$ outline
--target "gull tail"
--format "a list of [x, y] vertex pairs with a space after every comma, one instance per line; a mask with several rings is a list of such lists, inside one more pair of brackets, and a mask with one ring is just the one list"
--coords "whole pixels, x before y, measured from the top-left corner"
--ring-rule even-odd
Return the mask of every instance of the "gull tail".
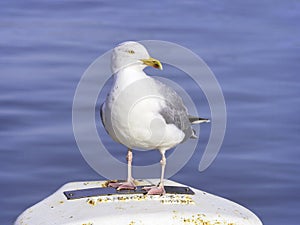
[[198, 137], [195, 130], [193, 128], [192, 130], [192, 135], [189, 137], [192, 139], [198, 139]]
[[197, 117], [193, 116], [189, 116], [189, 120], [191, 124], [195, 124], [206, 123], [210, 122], [210, 120], [205, 118]]
[[[192, 116], [189, 115], [188, 117], [191, 124], [195, 124], [206, 123], [210, 122], [210, 120], [205, 118], [198, 117]], [[192, 130], [192, 135], [189, 137], [192, 139], [197, 139], [198, 137], [195, 130], [193, 128]]]

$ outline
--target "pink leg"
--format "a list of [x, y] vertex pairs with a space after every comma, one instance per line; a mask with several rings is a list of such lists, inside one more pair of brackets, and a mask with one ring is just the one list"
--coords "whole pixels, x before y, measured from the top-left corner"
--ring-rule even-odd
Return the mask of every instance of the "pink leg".
[[132, 171], [132, 161], [133, 157], [132, 150], [128, 148], [127, 158], [128, 164], [128, 174], [127, 181], [125, 182], [109, 183], [108, 186], [111, 187], [117, 188], [117, 190], [135, 190], [136, 188], [135, 184], [134, 183], [134, 179], [133, 179], [131, 171]]
[[132, 150], [128, 148], [127, 158], [128, 164], [128, 168], [127, 166], [128, 171], [127, 182], [133, 182], [134, 178], [133, 180], [132, 173], [132, 165], [133, 155]]
[[145, 187], [144, 190], [146, 190], [148, 195], [161, 195], [165, 194], [164, 183], [164, 175], [166, 163], [165, 151], [161, 150], [162, 158], [160, 162], [161, 164], [162, 170], [161, 168], [161, 173], [160, 184], [159, 182], [158, 186], [149, 187]]

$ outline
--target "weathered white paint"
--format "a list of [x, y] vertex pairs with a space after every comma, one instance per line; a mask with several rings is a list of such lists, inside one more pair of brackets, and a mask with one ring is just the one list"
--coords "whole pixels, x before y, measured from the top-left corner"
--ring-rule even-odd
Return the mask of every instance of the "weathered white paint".
[[[263, 225], [257, 216], [247, 209], [231, 201], [193, 188], [195, 195], [189, 195], [167, 194], [163, 196], [149, 196], [140, 194], [120, 195], [115, 195], [98, 197], [86, 198], [74, 200], [67, 200], [63, 193], [64, 191], [88, 188], [101, 187], [106, 181], [93, 181], [89, 182], [74, 182], [66, 184], [53, 194], [25, 211], [16, 220], [15, 225], [113, 225], [175, 225], [180, 224], [191, 225]], [[159, 181], [152, 179], [139, 181], [139, 185], [144, 185], [155, 184]], [[183, 185], [169, 180], [165, 180], [166, 185], [181, 186]]]

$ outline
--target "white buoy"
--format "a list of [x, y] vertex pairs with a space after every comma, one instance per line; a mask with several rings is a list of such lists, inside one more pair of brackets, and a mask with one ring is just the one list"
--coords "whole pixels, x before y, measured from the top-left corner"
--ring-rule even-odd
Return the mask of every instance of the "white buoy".
[[[74, 182], [66, 184], [50, 196], [33, 206], [24, 211], [16, 220], [15, 225], [116, 225], [176, 225], [180, 224], [191, 225], [262, 225], [262, 223], [256, 215], [249, 210], [231, 201], [193, 188], [189, 188], [177, 182], [166, 180], [165, 185], [170, 187], [170, 192], [162, 196], [151, 196], [140, 193], [110, 193], [111, 188], [102, 188], [106, 182], [104, 181], [79, 182]], [[139, 180], [137, 185], [141, 186], [157, 184], [160, 181], [153, 179], [148, 180]], [[171, 186], [182, 187], [178, 189]], [[176, 193], [172, 193], [174, 188]]]

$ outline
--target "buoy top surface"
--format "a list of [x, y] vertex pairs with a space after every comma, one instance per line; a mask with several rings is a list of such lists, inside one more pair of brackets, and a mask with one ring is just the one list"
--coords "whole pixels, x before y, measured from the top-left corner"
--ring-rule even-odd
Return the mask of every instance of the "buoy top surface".
[[[76, 224], [83, 225], [162, 225], [175, 225], [180, 224], [191, 225], [262, 225], [262, 223], [254, 213], [240, 205], [226, 199], [192, 188], [186, 189], [187, 186], [167, 179], [164, 184], [171, 187], [180, 187], [181, 192], [177, 194], [176, 189], [172, 193], [168, 193], [162, 196], [152, 196], [141, 193], [110, 193], [108, 189], [103, 190], [109, 192], [103, 194], [101, 188], [105, 188], [106, 181], [73, 182], [66, 184], [50, 196], [33, 206], [24, 211], [16, 220], [15, 225], [55, 225], [72, 225]], [[137, 180], [137, 186], [144, 186], [157, 184], [159, 181], [155, 179]], [[79, 196], [79, 198], [71, 198], [67, 195], [72, 193], [78, 195], [81, 193], [88, 193], [86, 196]], [[88, 189], [94, 189], [100, 193], [89, 194]], [[190, 193], [184, 193], [185, 190]]]

